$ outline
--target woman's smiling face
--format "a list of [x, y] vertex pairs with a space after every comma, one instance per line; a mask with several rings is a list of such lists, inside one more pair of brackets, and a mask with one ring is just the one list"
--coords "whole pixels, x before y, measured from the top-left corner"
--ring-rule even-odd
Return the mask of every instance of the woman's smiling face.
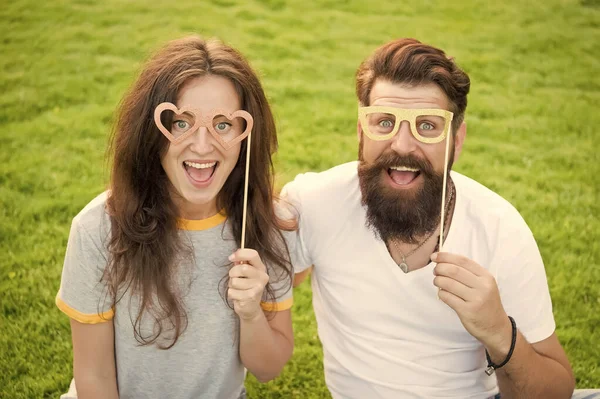
[[[172, 197], [179, 210], [180, 217], [187, 219], [204, 219], [217, 213], [216, 198], [237, 162], [241, 148], [241, 143], [237, 143], [226, 151], [205, 127], [201, 127], [183, 141], [176, 144], [171, 143], [160, 161], [172, 185]], [[233, 83], [226, 78], [214, 74], [192, 79], [182, 86], [178, 96], [176, 105], [180, 109], [184, 106], [202, 116], [211, 115], [215, 109], [231, 113], [241, 109], [241, 101]], [[214, 130], [226, 138], [240, 134], [245, 128], [239, 117], [231, 121], [224, 117], [215, 117], [213, 123]], [[175, 137], [183, 131], [188, 130], [194, 125], [194, 120], [184, 115], [174, 115], [171, 126], [166, 126]]]

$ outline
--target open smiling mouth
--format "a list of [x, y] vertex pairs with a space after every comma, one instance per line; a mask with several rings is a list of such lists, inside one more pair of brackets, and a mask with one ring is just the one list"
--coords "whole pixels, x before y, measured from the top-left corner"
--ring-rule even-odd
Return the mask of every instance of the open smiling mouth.
[[197, 183], [203, 183], [207, 182], [211, 179], [219, 165], [218, 161], [214, 161], [205, 163], [200, 163], [188, 161], [184, 161], [183, 166], [191, 180]]
[[394, 166], [387, 169], [387, 172], [393, 182], [398, 185], [403, 186], [409, 185], [411, 183], [421, 174], [420, 169], [402, 166]]

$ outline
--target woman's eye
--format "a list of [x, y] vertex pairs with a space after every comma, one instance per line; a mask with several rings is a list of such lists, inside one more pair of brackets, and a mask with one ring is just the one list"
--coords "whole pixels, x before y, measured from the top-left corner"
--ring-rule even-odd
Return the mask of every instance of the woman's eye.
[[226, 132], [231, 126], [232, 125], [226, 122], [219, 122], [221, 123], [217, 123], [215, 127], [219, 132]]
[[185, 121], [181, 120], [178, 120], [174, 122], [175, 127], [180, 130], [184, 130], [188, 128], [189, 124]]

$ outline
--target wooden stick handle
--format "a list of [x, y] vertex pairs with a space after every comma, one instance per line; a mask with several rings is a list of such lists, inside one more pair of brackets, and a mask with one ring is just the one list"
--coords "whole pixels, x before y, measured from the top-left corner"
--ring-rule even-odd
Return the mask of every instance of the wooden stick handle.
[[441, 213], [440, 230], [438, 251], [441, 252], [444, 240], [444, 228], [445, 212], [446, 192], [447, 184], [448, 164], [449, 144], [452, 133], [448, 132], [446, 139], [445, 155], [444, 166], [443, 183], [443, 187], [441, 205]]
[[243, 209], [242, 223], [241, 244], [241, 248], [244, 249], [245, 247], [246, 219], [247, 219], [247, 207], [249, 175], [250, 160], [251, 146], [251, 139], [252, 133], [250, 133], [247, 138], [247, 154], [246, 159], [245, 182], [244, 186]]

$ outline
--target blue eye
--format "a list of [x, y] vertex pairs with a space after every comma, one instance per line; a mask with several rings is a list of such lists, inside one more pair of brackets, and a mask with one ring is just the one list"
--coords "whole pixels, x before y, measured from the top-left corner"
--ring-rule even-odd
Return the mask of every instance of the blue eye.
[[390, 128], [394, 126], [394, 123], [391, 121], [387, 119], [379, 122], [379, 125], [382, 127], [386, 128]]
[[188, 127], [189, 129], [189, 123], [185, 121], [181, 120], [175, 120], [173, 124], [177, 130], [186, 130]]
[[435, 126], [432, 124], [428, 122], [421, 122], [418, 127], [422, 130], [426, 130], [430, 131], [435, 129]]
[[232, 125], [230, 123], [224, 122], [220, 122], [215, 125], [216, 130], [220, 133], [226, 133]]

